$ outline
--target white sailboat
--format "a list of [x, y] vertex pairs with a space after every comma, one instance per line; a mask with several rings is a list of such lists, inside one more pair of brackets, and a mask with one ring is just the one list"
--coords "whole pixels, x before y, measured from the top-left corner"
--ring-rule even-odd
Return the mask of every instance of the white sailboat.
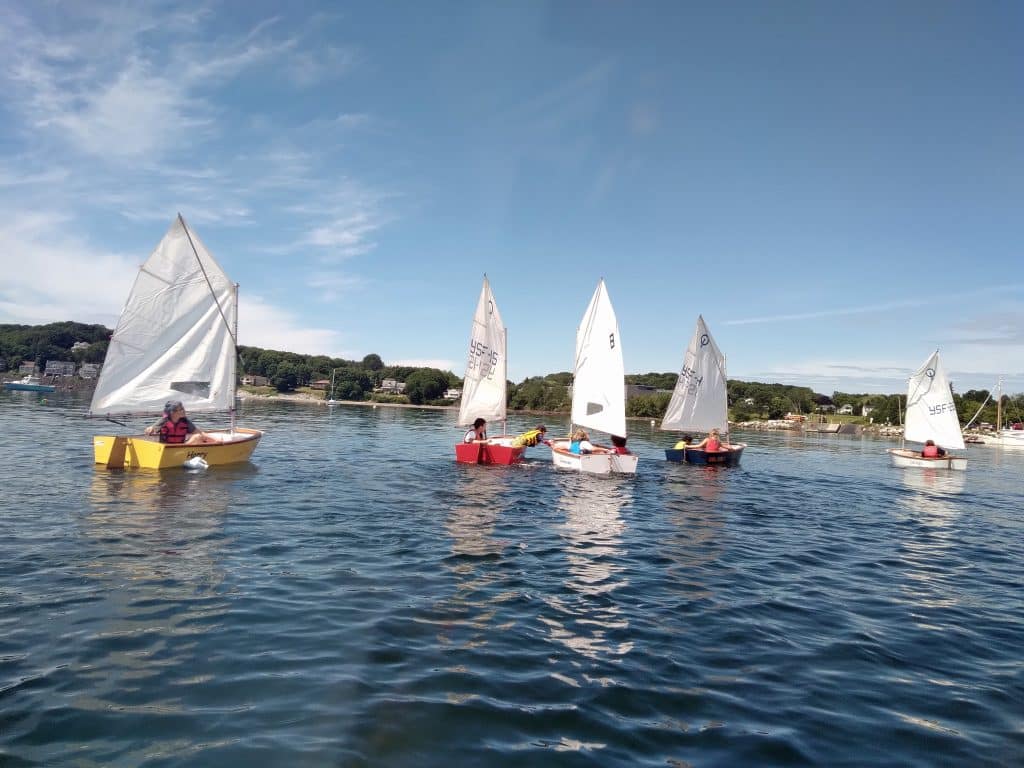
[[[965, 446], [951, 388], [940, 361], [939, 352], [935, 351], [909, 381], [904, 431], [904, 440], [923, 444], [932, 440], [936, 445], [949, 450], [963, 450]], [[948, 454], [934, 457], [925, 457], [922, 452], [902, 448], [888, 450], [894, 467], [923, 467], [966, 470], [967, 457]]]
[[[459, 426], [470, 426], [479, 417], [490, 423], [505, 422], [507, 417], [507, 333], [488, 280], [485, 274], [473, 321], [458, 420]], [[523, 446], [513, 446], [513, 437], [502, 435], [491, 438], [485, 442], [462, 443], [456, 444], [456, 460], [461, 463], [486, 464], [510, 464], [520, 460], [525, 450]]]
[[[708, 433], [717, 428], [724, 442], [729, 429], [728, 420], [727, 379], [725, 358], [712, 337], [702, 316], [699, 315], [694, 333], [686, 350], [681, 371], [661, 425], [662, 430]], [[666, 449], [666, 459], [670, 461], [733, 466], [739, 463], [745, 444], [735, 443], [714, 451], [695, 448]]]
[[997, 382], [996, 402], [997, 406], [996, 424], [995, 432], [991, 434], [986, 433], [982, 439], [982, 444], [1003, 448], [1024, 449], [1024, 429], [1016, 428], [1006, 427], [1003, 422], [1002, 399], [1002, 377]]
[[334, 406], [339, 405], [341, 401], [334, 399], [335, 374], [337, 369], [332, 368], [331, 380], [330, 387], [330, 394], [328, 399], [325, 403], [329, 406]]
[[202, 458], [208, 465], [227, 464], [249, 460], [263, 432], [235, 427], [237, 335], [237, 289], [179, 214], [149, 259], [142, 265], [113, 335], [90, 406], [90, 417], [159, 414], [167, 401], [181, 401], [188, 412], [230, 411], [231, 426], [224, 430], [203, 430], [213, 443], [198, 445], [160, 443], [156, 435], [94, 436], [95, 462], [110, 467], [139, 467], [157, 469], [182, 466], [188, 459]]
[[[618, 324], [603, 278], [597, 286], [577, 331], [571, 418], [572, 424], [626, 438], [624, 362]], [[571, 438], [551, 442], [552, 458], [556, 467], [597, 474], [622, 473], [635, 473], [639, 457], [630, 453], [618, 454], [609, 448], [598, 446], [596, 451], [589, 453], [573, 453]]]

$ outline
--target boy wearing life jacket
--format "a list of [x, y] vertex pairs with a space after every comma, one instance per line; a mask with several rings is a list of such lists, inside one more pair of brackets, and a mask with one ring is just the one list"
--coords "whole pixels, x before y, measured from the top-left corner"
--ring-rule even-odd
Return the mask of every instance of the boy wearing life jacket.
[[174, 444], [198, 444], [210, 442], [209, 438], [190, 421], [185, 414], [185, 410], [182, 401], [168, 401], [164, 408], [164, 414], [160, 421], [148, 427], [143, 431], [148, 435], [158, 434], [161, 443]]
[[927, 440], [922, 451], [922, 456], [926, 458], [937, 458], [945, 456], [945, 450], [935, 444], [934, 440]]
[[533, 447], [541, 443], [546, 445], [550, 445], [550, 441], [546, 438], [546, 427], [542, 424], [535, 428], [519, 435], [514, 440], [513, 445], [517, 447]]

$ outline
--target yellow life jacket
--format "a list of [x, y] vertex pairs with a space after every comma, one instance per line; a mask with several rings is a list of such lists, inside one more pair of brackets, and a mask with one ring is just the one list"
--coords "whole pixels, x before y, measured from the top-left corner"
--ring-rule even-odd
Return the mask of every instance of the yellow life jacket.
[[514, 446], [519, 447], [532, 447], [537, 445], [542, 434], [540, 430], [534, 429], [523, 433], [516, 437], [513, 443]]

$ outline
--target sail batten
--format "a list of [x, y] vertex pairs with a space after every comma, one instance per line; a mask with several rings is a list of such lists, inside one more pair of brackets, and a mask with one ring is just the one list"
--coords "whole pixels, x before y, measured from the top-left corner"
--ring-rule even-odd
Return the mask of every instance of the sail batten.
[[685, 353], [682, 367], [660, 429], [670, 430], [706, 432], [716, 428], [724, 433], [728, 431], [727, 377], [725, 359], [710, 333], [702, 316], [699, 316], [695, 330]]
[[[235, 312], [236, 292], [233, 284], [197, 236], [190, 237], [184, 219], [178, 218], [140, 269], [111, 340], [89, 410], [91, 414], [116, 415], [161, 411], [167, 400], [181, 400], [189, 411], [228, 410], [233, 407], [235, 341], [225, 317]], [[174, 383], [209, 382], [208, 387], [175, 388]]]
[[941, 363], [937, 349], [909, 380], [904, 430], [904, 437], [907, 441], [923, 443], [930, 439], [942, 447], [957, 450], [965, 447], [951, 388]]
[[459, 414], [458, 424], [462, 426], [472, 424], [477, 417], [492, 421], [502, 421], [506, 420], [507, 333], [488, 281], [485, 275], [473, 321]]
[[626, 437], [624, 364], [617, 320], [604, 281], [601, 280], [590, 301], [577, 334], [572, 403], [572, 422], [587, 428]]

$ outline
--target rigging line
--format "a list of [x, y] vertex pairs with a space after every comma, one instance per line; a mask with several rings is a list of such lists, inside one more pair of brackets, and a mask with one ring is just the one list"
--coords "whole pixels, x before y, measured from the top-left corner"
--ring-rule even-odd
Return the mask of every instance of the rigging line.
[[992, 398], [990, 392], [988, 396], [968, 423], [964, 425], [963, 429], [967, 429], [971, 427], [971, 426], [981, 413], [984, 408], [987, 404]]
[[233, 332], [231, 324], [228, 322], [208, 274], [195, 246], [188, 228], [182, 216], [179, 211], [178, 218], [182, 225], [207, 284], [211, 294], [217, 306], [219, 313], [231, 339], [235, 346], [237, 355], [238, 345], [237, 340]]

